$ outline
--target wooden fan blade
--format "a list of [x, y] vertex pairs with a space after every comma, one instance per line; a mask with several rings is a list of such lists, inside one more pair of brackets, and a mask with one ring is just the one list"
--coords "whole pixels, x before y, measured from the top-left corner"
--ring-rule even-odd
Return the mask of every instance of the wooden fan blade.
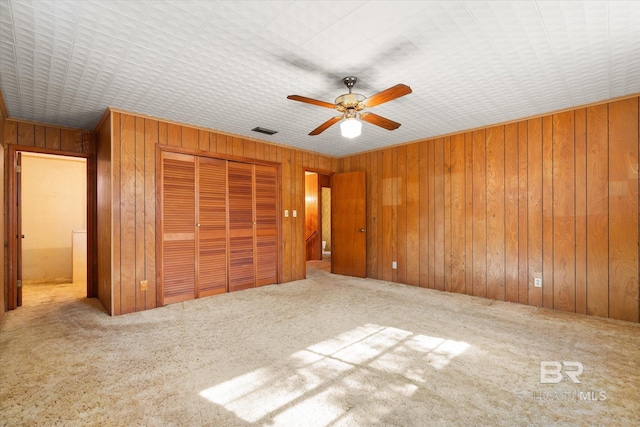
[[368, 107], [373, 107], [406, 95], [412, 92], [412, 90], [409, 86], [402, 84], [398, 84], [394, 86], [376, 94], [366, 99], [363, 103]]
[[311, 132], [308, 134], [312, 136], [320, 134], [334, 124], [340, 121], [343, 117], [344, 116], [338, 116], [330, 119], [319, 126]]
[[396, 129], [401, 126], [401, 124], [391, 120], [375, 114], [366, 112], [368, 113], [361, 113], [360, 117], [362, 120], [388, 130], [392, 130]]
[[297, 95], [291, 95], [286, 98], [293, 100], [301, 102], [315, 105], [332, 109], [336, 109], [336, 105], [326, 102], [310, 98]]

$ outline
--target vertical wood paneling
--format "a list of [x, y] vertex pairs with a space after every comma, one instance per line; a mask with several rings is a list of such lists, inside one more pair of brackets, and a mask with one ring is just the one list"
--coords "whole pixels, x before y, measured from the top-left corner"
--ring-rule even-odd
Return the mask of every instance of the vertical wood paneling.
[[255, 159], [256, 157], [256, 142], [254, 141], [248, 140], [244, 140], [243, 155], [245, 158], [250, 159]]
[[465, 134], [456, 134], [451, 139], [451, 168], [450, 172], [451, 178], [451, 271], [451, 291], [459, 293], [465, 293], [465, 284], [466, 274], [465, 270], [466, 242], [466, 225], [465, 216], [466, 212], [465, 193]]
[[406, 283], [414, 286], [418, 286], [420, 281], [420, 248], [419, 244], [420, 228], [419, 224], [420, 220], [419, 203], [420, 199], [419, 184], [419, 145], [415, 143], [407, 146], [407, 194], [406, 198], [407, 208], [406, 212], [407, 222], [407, 278]]
[[183, 127], [177, 124], [171, 123], [167, 123], [167, 144], [171, 146], [182, 147], [182, 129]]
[[45, 126], [43, 125], [36, 125], [35, 128], [35, 137], [34, 146], [40, 148], [46, 148], [46, 143]]
[[259, 160], [266, 160], [265, 153], [265, 144], [260, 142], [256, 142], [255, 145], [255, 158]]
[[122, 236], [120, 247], [121, 257], [120, 268], [120, 298], [121, 314], [134, 312], [136, 308], [136, 188], [136, 172], [135, 161], [136, 157], [135, 144], [136, 133], [135, 125], [136, 117], [124, 113], [121, 117], [120, 133], [121, 137], [120, 185], [119, 189], [121, 200], [120, 224]]
[[233, 151], [229, 152], [229, 147], [227, 147], [228, 151], [228, 153], [233, 155], [234, 156], [243, 157], [244, 155], [244, 144], [242, 138], [233, 137], [231, 138], [232, 144], [232, 150]]
[[473, 202], [473, 177], [474, 173], [473, 164], [473, 133], [467, 132], [464, 136], [465, 151], [464, 152], [465, 196], [465, 285], [464, 292], [470, 296], [473, 292]]
[[112, 212], [115, 208], [112, 198], [113, 180], [112, 168], [114, 164], [112, 157], [112, 141], [114, 132], [112, 132], [112, 115], [109, 115], [98, 130], [96, 137], [97, 142], [96, 157], [97, 181], [96, 185], [97, 203], [97, 219], [96, 223], [97, 237], [97, 297], [110, 314], [114, 314], [112, 293], [113, 289], [112, 282], [112, 251], [114, 239], [112, 232]]
[[553, 308], [575, 312], [575, 248], [576, 244], [575, 233], [575, 172], [574, 111], [553, 115], [553, 240]]
[[451, 291], [451, 287], [452, 241], [451, 231], [452, 233], [451, 216], [452, 205], [451, 196], [451, 138], [447, 136], [444, 140], [444, 169], [443, 173], [444, 177], [444, 249], [443, 253], [444, 257], [444, 290]]
[[611, 318], [639, 322], [638, 253], [638, 104], [637, 97], [611, 103], [609, 109], [609, 271], [610, 275], [609, 286], [609, 314]]
[[112, 279], [112, 297], [113, 315], [119, 315], [122, 313], [121, 306], [121, 245], [123, 238], [121, 231], [121, 169], [121, 113], [112, 113], [112, 152], [111, 165], [112, 181], [111, 185], [112, 191], [112, 253], [111, 275]]
[[382, 201], [383, 234], [382, 257], [383, 269], [382, 279], [388, 281], [393, 281], [393, 276], [392, 264], [393, 258], [393, 247], [392, 243], [393, 237], [393, 205], [394, 201], [393, 188], [393, 162], [392, 149], [386, 149], [382, 151], [383, 165], [383, 179], [382, 177], [383, 188]]
[[376, 153], [377, 157], [377, 162], [373, 162], [377, 165], [377, 174], [378, 178], [377, 187], [378, 188], [374, 190], [378, 192], [377, 201], [378, 199], [377, 208], [377, 274], [375, 277], [378, 279], [383, 280], [384, 274], [383, 268], [384, 264], [384, 207], [385, 200], [384, 191], [384, 151], [381, 150]]
[[525, 304], [529, 304], [528, 292], [530, 280], [529, 275], [528, 242], [529, 231], [528, 226], [528, 121], [518, 122], [519, 179], [518, 183], [519, 187], [518, 206], [518, 253], [519, 257], [518, 278], [518, 302]]
[[492, 299], [505, 300], [505, 212], [504, 157], [505, 153], [504, 140], [504, 126], [488, 128], [486, 134], [486, 232], [487, 256], [486, 263], [487, 297]]
[[198, 149], [204, 151], [209, 151], [210, 149], [210, 144], [209, 140], [210, 136], [210, 131], [200, 130], [198, 132]]
[[156, 297], [157, 288], [156, 281], [156, 212], [156, 146], [158, 142], [159, 123], [155, 120], [145, 119], [144, 149], [145, 163], [144, 179], [145, 181], [145, 200], [144, 204], [145, 228], [145, 279], [148, 283], [148, 286], [145, 297], [145, 309], [153, 308], [157, 306]]
[[370, 161], [370, 170], [367, 176], [367, 188], [369, 188], [368, 201], [368, 227], [367, 229], [368, 237], [367, 258], [368, 256], [367, 269], [367, 277], [379, 278], [377, 267], [379, 264], [379, 248], [378, 244], [379, 238], [379, 197], [378, 184], [379, 180], [378, 173], [378, 153], [369, 153]]
[[184, 126], [181, 126], [182, 147], [186, 149], [190, 149], [194, 150], [199, 148], [199, 134], [197, 129]]
[[[3, 184], [0, 187], [0, 201], [3, 205], [3, 208], [0, 212], [0, 235], [5, 236], [5, 219], [7, 208], [6, 210], [5, 197], [5, 184], [8, 184], [5, 174], [5, 153], [4, 142], [0, 140], [0, 176]], [[7, 281], [5, 274], [8, 268], [5, 264], [5, 254], [6, 250], [4, 244], [0, 246], [0, 260], [3, 260], [0, 264], [0, 321], [4, 317], [5, 309], [7, 306], [7, 297], [5, 297], [5, 292]], [[0, 111], [0, 137], [4, 137], [4, 129], [5, 119], [2, 113]]]
[[473, 296], [479, 296], [486, 297], [487, 293], [487, 287], [486, 276], [487, 272], [486, 257], [486, 162], [486, 147], [485, 130], [480, 130], [473, 133], [473, 238]]
[[437, 230], [435, 228], [435, 213], [436, 209], [435, 196], [437, 187], [436, 185], [435, 158], [436, 148], [435, 140], [428, 141], [428, 173], [428, 189], [427, 193], [428, 201], [428, 240], [429, 244], [428, 257], [428, 288], [435, 289], [436, 254], [436, 248], [435, 243], [437, 234]]
[[17, 133], [17, 129], [18, 125], [17, 122], [10, 120], [5, 120], [4, 131], [4, 144], [18, 144]]
[[504, 154], [505, 168], [505, 280], [506, 300], [510, 302], [519, 302], [519, 279], [518, 275], [519, 269], [519, 246], [518, 244], [519, 234], [519, 156], [518, 123], [513, 123], [505, 126], [505, 150]]
[[46, 148], [56, 150], [61, 149], [61, 130], [57, 128], [47, 127], [45, 136], [46, 140], [45, 139]]
[[300, 280], [305, 278], [306, 273], [304, 237], [304, 170], [302, 166], [303, 158], [303, 153], [299, 150], [295, 150], [295, 163], [294, 167], [295, 177], [295, 208], [298, 214], [294, 219], [295, 229], [293, 244], [294, 252], [293, 275], [292, 280]]
[[528, 121], [528, 161], [527, 165], [528, 177], [528, 238], [529, 280], [528, 278], [529, 295], [528, 299], [530, 305], [542, 306], [542, 289], [533, 287], [535, 278], [543, 278], [542, 251], [543, 228], [542, 209], [542, 193], [543, 189], [542, 182], [543, 178], [542, 171], [543, 167], [542, 126], [542, 119], [533, 119]]
[[208, 152], [212, 153], [216, 153], [218, 152], [217, 147], [217, 136], [219, 135], [213, 132], [208, 132], [209, 148]]
[[283, 217], [282, 249], [283, 257], [282, 270], [281, 268], [283, 282], [291, 281], [292, 273], [292, 267], [291, 262], [293, 254], [292, 249], [292, 233], [294, 221], [292, 217], [292, 210], [291, 184], [292, 180], [291, 163], [291, 151], [284, 148], [278, 147], [278, 159], [282, 166], [282, 179], [284, 183], [289, 183], [289, 191], [282, 191], [282, 208], [289, 211], [289, 217]]
[[543, 271], [542, 302], [544, 307], [552, 308], [553, 304], [553, 238], [554, 234], [553, 229], [553, 196], [554, 192], [553, 183], [553, 122], [551, 116], [545, 116], [542, 120], [542, 135], [543, 157], [542, 171], [543, 175], [542, 207], [543, 213], [543, 239], [542, 244], [543, 248], [542, 255]]
[[586, 292], [587, 276], [586, 272], [587, 258], [587, 230], [586, 226], [587, 200], [587, 157], [586, 134], [586, 109], [582, 108], [575, 111], [575, 223], [576, 240], [575, 251], [576, 255], [575, 262], [576, 267], [575, 276], [575, 312], [582, 314], [586, 314]]
[[407, 145], [397, 147], [397, 180], [396, 178], [397, 187], [395, 191], [396, 196], [397, 216], [397, 268], [397, 281], [401, 283], [407, 283], [407, 272], [408, 267], [407, 262], [407, 174]]
[[168, 123], [163, 121], [159, 121], [158, 138], [158, 143], [161, 145], [168, 145]]
[[440, 290], [445, 290], [445, 216], [445, 196], [444, 191], [445, 185], [444, 172], [444, 138], [437, 138], [434, 144], [434, 193], [434, 252], [433, 256], [434, 260], [434, 288]]
[[217, 134], [219, 135], [216, 135], [216, 153], [225, 154], [227, 154], [227, 137], [224, 135]]
[[17, 144], [23, 146], [35, 146], [35, 125], [32, 123], [18, 122], [17, 135]]
[[135, 301], [134, 311], [145, 310], [146, 298], [145, 291], [141, 291], [140, 282], [145, 279], [145, 183], [145, 118], [135, 117], [135, 150], [134, 154], [135, 170], [135, 271], [134, 289]]
[[60, 136], [60, 146], [62, 151], [82, 152], [82, 144], [81, 135], [77, 132], [73, 130], [67, 129], [61, 129]]
[[608, 317], [609, 313], [609, 226], [608, 222], [609, 212], [609, 153], [608, 130], [608, 105], [600, 105], [587, 108], [587, 256], [587, 314]]

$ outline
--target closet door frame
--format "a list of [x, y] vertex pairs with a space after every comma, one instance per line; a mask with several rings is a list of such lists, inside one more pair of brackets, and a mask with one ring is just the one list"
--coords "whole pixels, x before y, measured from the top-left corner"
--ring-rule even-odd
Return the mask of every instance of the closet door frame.
[[[157, 208], [156, 215], [156, 278], [157, 282], [156, 293], [157, 307], [163, 306], [163, 297], [164, 287], [162, 267], [163, 259], [163, 247], [162, 212], [161, 210], [163, 193], [162, 190], [162, 153], [167, 152], [179, 154], [184, 154], [221, 160], [239, 162], [254, 165], [270, 166], [276, 168], [276, 212], [282, 212], [281, 208], [282, 178], [282, 169], [280, 163], [262, 160], [209, 152], [166, 145], [158, 144], [156, 151], [156, 204]], [[277, 245], [276, 276], [276, 284], [281, 283], [282, 244], [282, 228], [280, 215], [276, 215], [277, 223]], [[254, 181], [255, 179], [255, 167], [254, 169]], [[254, 229], [254, 241], [255, 239], [255, 227]], [[258, 287], [257, 280], [255, 287]]]

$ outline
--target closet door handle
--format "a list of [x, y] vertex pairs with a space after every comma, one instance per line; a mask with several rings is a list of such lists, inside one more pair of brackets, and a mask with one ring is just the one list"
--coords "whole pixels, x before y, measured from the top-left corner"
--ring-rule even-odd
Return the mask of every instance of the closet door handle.
[[201, 226], [200, 223], [197, 223], [196, 226], [199, 227]]
[[365, 228], [361, 228], [360, 227], [359, 232], [364, 233], [366, 232], [366, 229]]

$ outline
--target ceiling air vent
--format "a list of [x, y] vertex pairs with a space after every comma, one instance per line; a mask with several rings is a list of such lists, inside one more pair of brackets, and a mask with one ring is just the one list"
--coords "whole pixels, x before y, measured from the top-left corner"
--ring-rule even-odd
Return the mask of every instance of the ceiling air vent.
[[277, 131], [272, 130], [260, 127], [256, 127], [251, 130], [253, 131], [264, 134], [269, 135], [273, 135], [277, 133]]

